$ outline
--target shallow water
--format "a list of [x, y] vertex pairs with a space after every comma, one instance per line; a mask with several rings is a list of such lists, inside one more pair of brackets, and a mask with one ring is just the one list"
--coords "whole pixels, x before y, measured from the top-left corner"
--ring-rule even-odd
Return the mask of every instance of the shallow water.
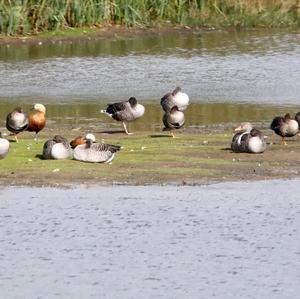
[[228, 183], [197, 187], [124, 187], [78, 188], [70, 190], [43, 188], [5, 188], [0, 191], [0, 280], [1, 298], [219, 298], [297, 298], [300, 291], [300, 223], [299, 180], [283, 181], [278, 180], [247, 183]]
[[149, 35], [126, 38], [118, 36], [114, 38], [50, 44], [27, 44], [26, 40], [22, 45], [1, 45], [0, 50], [0, 99], [24, 103], [37, 101], [57, 103], [78, 101], [85, 102], [124, 100], [133, 95], [143, 101], [152, 101], [160, 99], [162, 95], [180, 85], [190, 95], [192, 102], [250, 102], [282, 105], [299, 103], [300, 85], [300, 70], [298, 66], [300, 59], [300, 32], [293, 30], [253, 30], [244, 32], [219, 31], [211, 32], [180, 32], [167, 35]]
[[[280, 106], [259, 104], [261, 105], [228, 103], [192, 103], [189, 107], [185, 114], [186, 119], [185, 128], [203, 130], [206, 128], [212, 132], [222, 132], [227, 129], [231, 130], [238, 122], [249, 121], [256, 125], [260, 129], [269, 128], [270, 122], [275, 115], [282, 115], [289, 111], [292, 115], [300, 110], [300, 105], [296, 106]], [[81, 103], [75, 102], [63, 104], [50, 103], [46, 105], [47, 109], [47, 127], [55, 130], [81, 127], [88, 131], [103, 132], [122, 129], [122, 125], [104, 114], [100, 113], [100, 109], [103, 109], [108, 104], [104, 102], [94, 103]], [[145, 114], [142, 118], [134, 122], [129, 125], [130, 130], [137, 131], [161, 131], [163, 127], [162, 119], [163, 112], [158, 102], [146, 102], [144, 104], [146, 109]], [[0, 103], [0, 131], [5, 129], [6, 115], [16, 107], [16, 103], [4, 101]], [[25, 111], [30, 111], [32, 105], [27, 103], [22, 106]]]

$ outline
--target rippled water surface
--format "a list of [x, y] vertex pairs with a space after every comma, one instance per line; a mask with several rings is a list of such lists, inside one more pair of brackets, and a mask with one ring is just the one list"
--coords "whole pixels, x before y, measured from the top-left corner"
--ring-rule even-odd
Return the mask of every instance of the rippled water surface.
[[117, 37], [108, 39], [88, 40], [77, 42], [71, 41], [62, 43], [38, 44], [2, 45], [0, 49], [0, 99], [21, 102], [39, 101], [58, 103], [79, 101], [83, 102], [108, 101], [119, 99], [124, 100], [133, 95], [143, 101], [160, 99], [163, 94], [179, 85], [187, 91], [193, 102], [248, 102], [276, 104], [298, 104], [300, 91], [300, 68], [298, 67], [300, 59], [300, 32], [291, 30], [253, 31], [242, 32], [190, 32], [190, 31], [174, 33], [167, 35], [149, 35], [127, 38]]
[[106, 187], [87, 189], [78, 188], [71, 190], [40, 188], [7, 188], [0, 190], [0, 280], [1, 298], [193, 298], [298, 298], [300, 290], [300, 221], [299, 180], [244, 183], [229, 183], [198, 187]]

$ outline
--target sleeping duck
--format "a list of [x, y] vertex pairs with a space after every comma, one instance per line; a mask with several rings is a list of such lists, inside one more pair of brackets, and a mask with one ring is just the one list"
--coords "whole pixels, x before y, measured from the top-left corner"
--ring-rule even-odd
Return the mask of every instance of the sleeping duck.
[[44, 105], [38, 103], [34, 105], [33, 110], [28, 116], [28, 120], [29, 124], [27, 130], [27, 131], [34, 132], [36, 133], [35, 138], [36, 139], [37, 139], [37, 135], [39, 131], [40, 131], [45, 127], [46, 123], [45, 115], [46, 113], [46, 109]]
[[61, 159], [65, 159], [70, 157], [72, 153], [72, 151], [68, 142], [65, 138], [59, 135], [57, 135], [53, 137], [53, 138], [46, 141], [43, 147], [43, 158], [46, 159], [54, 159], [56, 160]]
[[164, 111], [169, 111], [172, 107], [177, 106], [179, 111], [184, 111], [187, 109], [189, 102], [189, 98], [187, 94], [182, 92], [180, 87], [176, 87], [173, 92], [169, 93], [168, 93], [161, 98], [161, 105]]
[[79, 136], [72, 140], [70, 143], [71, 148], [73, 149], [78, 145], [85, 144], [87, 139], [89, 139], [93, 141], [94, 142], [96, 142], [96, 139], [94, 135], [95, 134], [89, 133], [84, 137], [83, 136]]
[[297, 120], [291, 118], [290, 114], [288, 113], [283, 117], [275, 117], [272, 122], [270, 126], [270, 130], [271, 129], [278, 135], [282, 137], [281, 142], [281, 144], [287, 145], [286, 140], [285, 142], [285, 137], [292, 137], [296, 135], [298, 133], [299, 129], [299, 125]]
[[23, 112], [22, 108], [18, 107], [12, 111], [12, 112], [7, 115], [6, 122], [6, 128], [11, 132], [12, 132], [15, 138], [16, 142], [18, 142], [17, 134], [21, 132], [26, 130], [28, 127], [28, 119], [27, 114]]
[[[179, 110], [177, 106], [173, 106], [167, 113], [166, 111], [163, 117], [163, 121], [165, 128], [164, 130], [173, 130], [182, 128], [185, 122], [185, 116], [183, 112]], [[174, 137], [175, 137], [173, 133], [171, 133], [173, 138]]]
[[121, 148], [120, 146], [101, 143], [95, 143], [90, 139], [86, 139], [84, 144], [77, 145], [74, 150], [73, 153], [74, 159], [79, 161], [97, 163], [108, 163], [112, 161], [114, 157], [116, 152], [120, 150]]
[[7, 155], [9, 151], [9, 147], [10, 145], [8, 140], [4, 138], [3, 139], [3, 135], [0, 131], [0, 160], [5, 158], [6, 154]]
[[234, 130], [237, 132], [234, 136], [231, 143], [231, 147], [232, 151], [236, 152], [257, 153], [262, 153], [265, 151], [266, 147], [266, 142], [265, 142], [263, 134], [258, 130], [254, 128], [253, 127], [250, 123], [246, 122], [247, 123], [242, 123]]
[[131, 97], [128, 101], [121, 102], [110, 104], [109, 104], [105, 110], [101, 110], [101, 112], [107, 114], [113, 118], [113, 119], [118, 121], [122, 121], [125, 132], [127, 135], [131, 134], [133, 134], [128, 132], [126, 125], [127, 122], [131, 122], [144, 115], [145, 110], [144, 106], [138, 103], [136, 98], [135, 97]]

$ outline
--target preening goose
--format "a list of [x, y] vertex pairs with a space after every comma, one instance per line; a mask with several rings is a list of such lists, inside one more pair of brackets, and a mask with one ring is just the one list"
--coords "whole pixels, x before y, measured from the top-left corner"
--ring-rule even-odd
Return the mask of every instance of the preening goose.
[[99, 163], [108, 163], [112, 161], [114, 157], [116, 152], [120, 150], [121, 148], [120, 146], [101, 143], [95, 143], [90, 139], [86, 139], [86, 140], [85, 144], [81, 144], [76, 146], [73, 152], [73, 156], [75, 160], [86, 162]]
[[107, 114], [113, 118], [113, 119], [118, 121], [122, 121], [125, 132], [127, 135], [132, 134], [128, 132], [126, 125], [127, 122], [131, 122], [144, 115], [145, 110], [144, 106], [138, 103], [136, 97], [132, 97], [127, 101], [110, 104], [108, 105], [106, 109], [100, 111], [103, 113]]
[[0, 131], [0, 160], [6, 158], [4, 157], [8, 154], [9, 150], [9, 147], [10, 145], [8, 140], [4, 138], [3, 137], [2, 133]]
[[[288, 113], [283, 117], [275, 117], [272, 122], [270, 126], [271, 131], [272, 130], [278, 135], [282, 137], [281, 142], [281, 144], [287, 145], [286, 141], [285, 140], [286, 137], [292, 137], [296, 135], [298, 133], [299, 129], [299, 125], [297, 120], [291, 118], [290, 114]], [[299, 114], [296, 114], [297, 118], [298, 118]]]
[[68, 142], [65, 138], [59, 135], [57, 135], [53, 137], [53, 138], [46, 141], [43, 147], [43, 158], [46, 159], [56, 159], [56, 160], [60, 159], [64, 159], [68, 158], [72, 155], [72, 151]]
[[[185, 116], [183, 112], [178, 110], [178, 108], [179, 107], [175, 106], [165, 113], [163, 117], [163, 121], [165, 128], [164, 130], [173, 130], [182, 128], [184, 124], [185, 120]], [[175, 137], [173, 133], [171, 133], [173, 137]]]
[[265, 151], [266, 147], [266, 143], [263, 134], [258, 130], [254, 128], [251, 124], [247, 122], [248, 123], [243, 123], [234, 130], [238, 133], [236, 133], [233, 138], [231, 143], [231, 147], [232, 151], [236, 152], [257, 153], [262, 153]]
[[187, 94], [182, 92], [180, 87], [176, 87], [173, 92], [169, 93], [168, 93], [161, 98], [161, 105], [164, 111], [169, 111], [172, 107], [177, 106], [179, 111], [184, 111], [187, 109], [189, 102], [189, 98]]
[[23, 112], [22, 108], [18, 107], [12, 111], [12, 112], [7, 115], [6, 122], [6, 128], [11, 132], [12, 132], [15, 138], [16, 142], [18, 142], [17, 134], [21, 132], [26, 130], [28, 127], [28, 119], [27, 114]]

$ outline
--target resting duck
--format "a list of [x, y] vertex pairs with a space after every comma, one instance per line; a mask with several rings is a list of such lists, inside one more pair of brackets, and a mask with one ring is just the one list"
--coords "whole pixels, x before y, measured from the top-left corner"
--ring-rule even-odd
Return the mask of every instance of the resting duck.
[[[165, 126], [165, 129], [163, 130], [171, 130], [178, 129], [182, 128], [185, 122], [185, 116], [183, 112], [179, 110], [177, 106], [173, 106], [167, 113], [166, 111], [163, 117], [163, 122]], [[174, 137], [175, 137], [173, 133], [171, 133], [173, 138]]]
[[296, 112], [295, 119], [298, 123], [299, 127], [300, 130], [300, 112], [298, 112], [297, 114]]
[[6, 128], [11, 132], [12, 132], [15, 138], [16, 142], [18, 142], [17, 134], [27, 129], [28, 127], [28, 119], [27, 114], [23, 112], [22, 108], [18, 107], [12, 111], [12, 112], [7, 115], [6, 122]]
[[65, 159], [70, 157], [72, 153], [70, 146], [67, 140], [63, 137], [59, 135], [57, 135], [53, 137], [53, 138], [46, 141], [43, 147], [43, 158], [46, 159], [57, 159], [55, 160], [61, 159]]
[[36, 139], [37, 139], [37, 135], [39, 131], [40, 131], [45, 127], [46, 123], [45, 114], [46, 116], [46, 109], [44, 105], [38, 103], [34, 105], [33, 110], [28, 116], [29, 125], [28, 126], [27, 131], [34, 132], [36, 133], [35, 138]]
[[0, 160], [5, 158], [6, 154], [7, 155], [9, 151], [9, 147], [10, 145], [8, 140], [4, 138], [3, 139], [3, 135], [0, 131]]
[[122, 148], [119, 146], [101, 143], [95, 143], [90, 139], [85, 139], [85, 144], [81, 144], [76, 146], [73, 152], [74, 159], [79, 161], [97, 163], [108, 163], [112, 161], [114, 157], [116, 152], [120, 150]]
[[265, 142], [263, 134], [258, 130], [254, 128], [253, 127], [250, 123], [246, 122], [247, 123], [241, 123], [241, 125], [236, 128], [235, 131], [237, 132], [234, 136], [231, 143], [231, 147], [232, 151], [236, 152], [257, 153], [262, 153], [265, 151], [266, 147], [266, 142]]
[[131, 122], [144, 115], [145, 110], [144, 106], [138, 103], [136, 98], [135, 97], [131, 97], [128, 101], [121, 102], [110, 104], [109, 104], [105, 110], [101, 110], [101, 112], [107, 114], [113, 118], [113, 119], [118, 121], [122, 121], [125, 132], [127, 135], [131, 134], [133, 134], [128, 132], [125, 122]]
[[88, 133], [85, 137], [79, 136], [75, 138], [75, 139], [70, 142], [70, 145], [73, 150], [77, 145], [85, 144], [87, 139], [89, 139], [93, 141], [94, 142], [96, 142], [96, 138], [95, 138], [94, 134], [90, 133]]
[[[285, 142], [285, 137], [292, 137], [296, 135], [298, 133], [299, 129], [299, 124], [297, 120], [291, 118], [290, 114], [288, 113], [283, 117], [275, 117], [272, 122], [270, 126], [270, 130], [271, 129], [278, 135], [282, 137], [281, 142], [281, 144], [287, 145], [286, 140]], [[297, 118], [299, 118], [298, 112], [297, 114]]]
[[180, 87], [176, 87], [172, 93], [168, 93], [161, 98], [161, 105], [165, 112], [169, 111], [173, 106], [177, 106], [179, 111], [184, 111], [187, 109], [189, 102], [189, 98], [187, 94], [182, 92]]

